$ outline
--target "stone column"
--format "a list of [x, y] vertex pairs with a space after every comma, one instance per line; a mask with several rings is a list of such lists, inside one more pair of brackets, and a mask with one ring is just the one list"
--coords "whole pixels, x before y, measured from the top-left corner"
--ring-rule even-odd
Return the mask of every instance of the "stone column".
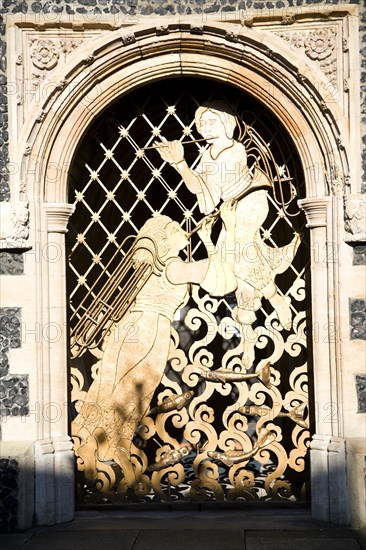
[[312, 303], [312, 335], [314, 374], [315, 432], [312, 439], [310, 452], [311, 460], [312, 513], [315, 518], [324, 521], [330, 521], [331, 515], [331, 505], [333, 486], [329, 487], [329, 448], [331, 444], [337, 412], [337, 403], [332, 402], [332, 378], [330, 354], [330, 342], [332, 338], [329, 316], [328, 300], [329, 295], [328, 282], [328, 262], [327, 227], [328, 215], [331, 204], [331, 197], [323, 197], [307, 198], [298, 201], [300, 208], [304, 210], [310, 231], [311, 247], [311, 281]]
[[43, 206], [47, 219], [47, 248], [48, 292], [48, 314], [47, 333], [44, 344], [44, 350], [48, 357], [48, 370], [47, 375], [49, 403], [47, 403], [48, 418], [43, 420], [45, 422], [44, 435], [45, 439], [37, 441], [35, 445], [35, 466], [36, 472], [35, 495], [35, 502], [36, 522], [41, 525], [48, 525], [70, 521], [74, 516], [74, 457], [71, 440], [68, 434], [68, 420], [67, 409], [68, 397], [67, 390], [68, 386], [67, 369], [67, 314], [66, 291], [66, 267], [64, 234], [66, 233], [68, 220], [74, 209], [73, 205], [65, 204], [48, 203]]
[[329, 350], [329, 344], [332, 337], [328, 314], [328, 270], [327, 221], [327, 215], [331, 202], [331, 197], [306, 198], [298, 201], [300, 208], [305, 211], [307, 226], [310, 230], [311, 248], [311, 282], [312, 304], [312, 337], [314, 368], [314, 388], [315, 410], [316, 432], [318, 436], [331, 436], [334, 412], [332, 408], [330, 355]]

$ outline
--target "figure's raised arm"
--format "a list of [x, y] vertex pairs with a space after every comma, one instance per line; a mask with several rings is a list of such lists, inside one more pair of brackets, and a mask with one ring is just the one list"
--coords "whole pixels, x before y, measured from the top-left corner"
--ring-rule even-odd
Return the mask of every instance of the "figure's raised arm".
[[160, 142], [155, 141], [153, 145], [159, 153], [162, 159], [167, 162], [173, 167], [174, 167], [181, 176], [188, 189], [195, 194], [202, 192], [202, 184], [203, 186], [202, 178], [193, 170], [189, 167], [184, 157], [184, 149], [182, 144], [179, 140], [169, 141], [164, 140]]
[[221, 257], [211, 239], [211, 229], [214, 222], [212, 218], [207, 218], [203, 223], [198, 233], [207, 251], [208, 258], [195, 262], [184, 262], [180, 260], [174, 260], [167, 266], [167, 275], [169, 280], [174, 284], [193, 283], [198, 284], [210, 294], [214, 296], [223, 296], [235, 290], [237, 286], [237, 280], [229, 264], [221, 261]]

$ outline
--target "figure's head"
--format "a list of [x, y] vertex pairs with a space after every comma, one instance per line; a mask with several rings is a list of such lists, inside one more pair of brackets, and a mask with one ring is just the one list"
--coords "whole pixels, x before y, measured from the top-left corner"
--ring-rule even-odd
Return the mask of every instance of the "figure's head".
[[159, 214], [149, 219], [142, 227], [138, 233], [136, 240], [144, 239], [140, 241], [144, 248], [137, 249], [134, 255], [134, 263], [140, 263], [151, 262], [152, 256], [150, 252], [157, 253], [160, 260], [165, 260], [178, 254], [188, 243], [188, 239], [184, 231], [177, 222], [173, 221], [170, 217]]
[[198, 132], [209, 142], [214, 138], [220, 137], [223, 135], [231, 139], [237, 124], [234, 112], [228, 104], [224, 101], [204, 102], [195, 112], [195, 122]]

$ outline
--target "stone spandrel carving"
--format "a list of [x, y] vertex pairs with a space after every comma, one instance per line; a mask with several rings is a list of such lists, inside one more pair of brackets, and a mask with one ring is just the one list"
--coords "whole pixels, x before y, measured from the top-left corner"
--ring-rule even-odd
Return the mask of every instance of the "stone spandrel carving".
[[[122, 493], [129, 488], [144, 484], [144, 477], [136, 479], [130, 456], [132, 441], [142, 419], [148, 412], [151, 399], [162, 378], [167, 362], [170, 344], [171, 324], [176, 310], [188, 300], [188, 283], [199, 284], [208, 291], [215, 289], [219, 280], [223, 292], [230, 292], [236, 287], [236, 280], [228, 265], [222, 264], [210, 238], [210, 227], [213, 221], [206, 221], [199, 230], [199, 234], [207, 249], [209, 260], [185, 263], [178, 256], [179, 251], [187, 246], [188, 238], [178, 223], [165, 216], [159, 215], [147, 221], [139, 232], [131, 254], [125, 260], [134, 271], [131, 282], [123, 285], [131, 292], [122, 298], [125, 309], [118, 314], [120, 318], [104, 339], [98, 375], [87, 393], [81, 409], [72, 426], [72, 432], [75, 442], [75, 451], [84, 464], [86, 482], [93, 486], [97, 479], [98, 461], [113, 460], [121, 469], [123, 476], [117, 491]], [[72, 336], [72, 350], [76, 356], [87, 347], [93, 350], [93, 341], [89, 341], [91, 331], [85, 325], [94, 313], [89, 309], [86, 315], [81, 319]], [[109, 320], [101, 319], [101, 311], [96, 321], [104, 326]], [[106, 303], [97, 297], [95, 301], [97, 307], [99, 302]], [[117, 312], [113, 311], [112, 318], [116, 321]]]
[[65, 62], [70, 55], [82, 44], [87, 40], [102, 33], [104, 29], [86, 29], [80, 30], [52, 28], [52, 25], [39, 31], [30, 25], [24, 27], [20, 25], [15, 27], [15, 42], [12, 46], [16, 52], [15, 75], [18, 93], [17, 102], [19, 132], [33, 99], [37, 96], [37, 91], [44, 80], [52, 77], [52, 73], [56, 70], [60, 63]]
[[29, 44], [29, 54], [32, 65], [32, 85], [34, 90], [40, 85], [41, 81], [45, 79], [52, 70], [56, 67], [60, 60], [62, 60], [82, 43], [82, 39], [45, 39], [37, 39], [31, 38]]
[[324, 28], [317, 28], [313, 30], [296, 30], [276, 31], [275, 34], [288, 42], [293, 46], [303, 51], [308, 58], [317, 63], [322, 71], [328, 79], [334, 86], [338, 85], [337, 62], [337, 28], [328, 26]]
[[344, 196], [344, 224], [346, 235], [346, 241], [351, 242], [366, 242], [366, 202], [364, 194], [356, 194], [352, 195]]
[[[298, 235], [286, 246], [274, 253], [274, 249], [266, 245], [260, 233], [260, 229], [267, 217], [269, 210], [267, 192], [272, 183], [264, 172], [255, 167], [253, 174], [248, 170], [246, 146], [232, 138], [237, 124], [235, 114], [225, 102], [220, 101], [207, 103], [198, 108], [195, 114], [195, 122], [198, 131], [210, 146], [202, 154], [199, 164], [192, 170], [185, 161], [183, 145], [180, 141], [164, 142], [156, 142], [155, 146], [164, 160], [169, 163], [178, 171], [189, 190], [197, 196], [200, 210], [210, 218], [220, 201], [223, 201], [218, 214], [227, 219], [215, 247], [220, 253], [223, 261], [229, 264], [237, 278], [236, 307], [233, 312], [233, 318], [240, 323], [243, 343], [242, 365], [248, 370], [253, 364], [255, 353], [256, 336], [252, 326], [256, 319], [256, 312], [260, 309], [263, 298], [267, 298], [274, 309], [283, 328], [289, 330], [292, 325], [292, 318], [290, 298], [279, 293], [275, 280], [276, 275], [285, 272], [295, 256], [300, 240]], [[224, 296], [218, 287], [216, 296]]]
[[64, 37], [66, 38], [61, 39], [60, 43], [63, 53], [67, 55], [68, 54], [73, 52], [78, 46], [82, 44], [83, 40], [80, 38], [76, 38], [72, 37], [68, 38]]

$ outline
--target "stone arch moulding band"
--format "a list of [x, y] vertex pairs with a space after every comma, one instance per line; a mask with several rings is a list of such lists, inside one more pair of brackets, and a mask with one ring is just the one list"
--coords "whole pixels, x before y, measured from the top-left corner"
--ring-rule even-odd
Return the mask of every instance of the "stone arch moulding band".
[[[248, 92], [269, 107], [289, 131], [304, 167], [308, 197], [323, 196], [329, 193], [331, 182], [325, 180], [324, 173], [333, 173], [335, 164], [342, 181], [348, 174], [347, 152], [349, 145], [349, 130], [339, 104], [327, 102], [327, 82], [318, 68], [309, 64], [305, 56], [292, 50], [284, 41], [268, 33], [264, 41], [263, 33], [234, 24], [203, 26], [198, 29], [183, 24], [167, 26], [157, 45], [156, 36], [160, 30], [139, 24], [131, 30], [121, 29], [103, 34], [99, 39], [84, 43], [68, 60], [67, 65], [60, 65], [52, 75], [52, 81], [46, 81], [41, 88], [39, 98], [21, 134], [18, 161], [22, 168], [30, 188], [46, 202], [66, 203], [68, 170], [81, 137], [98, 114], [119, 97], [148, 82], [179, 76], [193, 76], [227, 82]], [[320, 170], [313, 169], [315, 163], [321, 166]]]

